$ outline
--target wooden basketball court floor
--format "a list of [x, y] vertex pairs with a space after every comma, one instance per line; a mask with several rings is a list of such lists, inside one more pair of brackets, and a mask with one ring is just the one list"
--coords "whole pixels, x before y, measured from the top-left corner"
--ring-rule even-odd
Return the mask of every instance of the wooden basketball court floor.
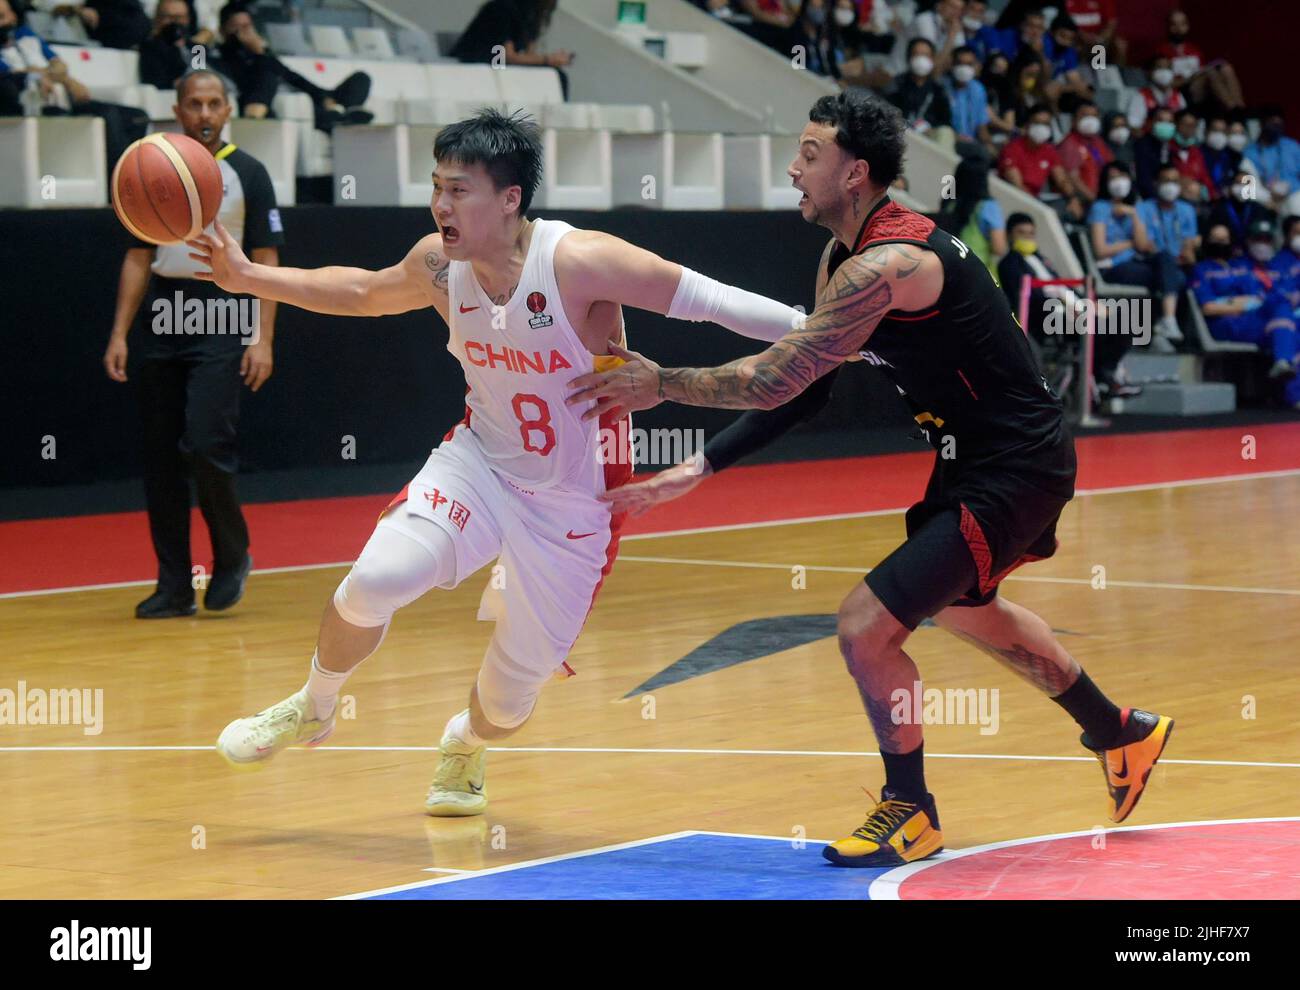
[[[383, 647], [344, 687], [349, 714], [322, 748], [285, 751], [258, 773], [231, 772], [210, 748], [222, 726], [296, 691], [304, 679], [320, 612], [346, 568], [320, 567], [253, 574], [245, 601], [230, 613], [148, 624], [125, 620], [142, 589], [122, 587], [0, 599], [8, 688], [103, 688], [102, 732], [75, 725], [5, 725], [0, 753], [0, 896], [7, 898], [324, 898], [397, 888], [400, 896], [868, 896], [867, 878], [822, 863], [818, 847], [858, 826], [883, 777], [872, 736], [833, 636], [833, 617], [843, 594], [902, 539], [902, 515], [893, 512], [628, 539], [571, 659], [578, 676], [549, 685], [530, 724], [488, 754], [489, 812], [479, 819], [433, 820], [421, 813], [443, 723], [462, 707], [491, 628], [473, 618], [486, 571], [452, 592], [435, 591], [400, 613]], [[1300, 678], [1295, 671], [1300, 579], [1300, 472], [1079, 496], [1064, 512], [1059, 555], [1013, 574], [1002, 593], [1042, 614], [1102, 689], [1118, 702], [1174, 715], [1178, 728], [1130, 825], [1300, 817]], [[1063, 711], [1003, 668], [937, 628], [920, 628], [907, 644], [929, 688], [998, 692], [998, 723], [926, 726], [927, 773], [951, 852], [1030, 837], [1076, 833], [1101, 862], [1126, 844], [1104, 838], [1103, 777]], [[1220, 882], [1235, 889], [1300, 894], [1300, 843], [1293, 833], [1254, 852], [1252, 880], [1219, 863]], [[1214, 842], [1203, 838], [1162, 872], [1167, 897], [1197, 891], [1195, 862]], [[1067, 857], [1042, 896], [1105, 896], [1121, 887], [1076, 883]], [[660, 851], [624, 868], [608, 846]], [[513, 879], [510, 889], [473, 886], [492, 877]], [[671, 667], [677, 682], [641, 688]], [[585, 864], [571, 874], [528, 865]], [[1017, 876], [1034, 875], [1034, 858], [1016, 863]]]

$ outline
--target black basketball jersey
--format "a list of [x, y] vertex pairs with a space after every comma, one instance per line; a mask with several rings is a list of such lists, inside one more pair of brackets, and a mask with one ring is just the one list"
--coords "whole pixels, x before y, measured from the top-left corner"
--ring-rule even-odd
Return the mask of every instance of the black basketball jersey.
[[894, 242], [912, 244], [936, 253], [943, 265], [943, 288], [935, 305], [919, 311], [892, 310], [886, 314], [861, 351], [863, 358], [890, 378], [940, 458], [951, 458], [955, 474], [986, 467], [1013, 471], [1068, 497], [1073, 491], [1075, 455], [1059, 399], [1042, 376], [1026, 338], [1012, 314], [1005, 296], [982, 261], [960, 240], [918, 213], [884, 198], [865, 220], [852, 253], [838, 243], [829, 258], [828, 277], [850, 256], [877, 245]]

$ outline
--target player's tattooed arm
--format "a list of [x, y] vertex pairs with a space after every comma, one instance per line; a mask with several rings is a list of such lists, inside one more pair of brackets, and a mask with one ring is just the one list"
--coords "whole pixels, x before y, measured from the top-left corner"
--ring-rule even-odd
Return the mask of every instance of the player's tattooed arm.
[[429, 250], [424, 253], [424, 264], [428, 270], [432, 286], [435, 291], [445, 295], [448, 291], [449, 267], [450, 262], [447, 256], [436, 250]]

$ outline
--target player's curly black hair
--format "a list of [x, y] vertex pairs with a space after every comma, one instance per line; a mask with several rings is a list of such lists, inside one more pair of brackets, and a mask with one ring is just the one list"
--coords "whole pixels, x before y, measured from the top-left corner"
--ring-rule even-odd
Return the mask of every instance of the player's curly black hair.
[[492, 108], [483, 108], [470, 117], [443, 128], [436, 137], [433, 152], [436, 161], [454, 161], [466, 165], [483, 164], [498, 191], [513, 185], [521, 186], [520, 217], [526, 213], [541, 181], [543, 162], [543, 152], [540, 129], [533, 119], [521, 111], [506, 115]]
[[884, 188], [893, 183], [902, 172], [905, 147], [905, 122], [899, 110], [889, 103], [863, 89], [849, 89], [819, 98], [808, 113], [810, 122], [836, 126], [836, 143], [849, 154], [868, 163], [870, 179], [873, 185]]

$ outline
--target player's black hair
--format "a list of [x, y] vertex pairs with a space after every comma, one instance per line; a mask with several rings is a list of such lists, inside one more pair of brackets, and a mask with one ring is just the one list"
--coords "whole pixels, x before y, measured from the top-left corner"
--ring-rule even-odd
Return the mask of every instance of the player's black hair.
[[540, 129], [534, 120], [520, 110], [508, 116], [493, 108], [482, 108], [473, 116], [443, 128], [436, 137], [433, 151], [436, 161], [454, 161], [466, 165], [482, 164], [499, 191], [515, 184], [521, 187], [520, 217], [528, 210], [542, 177], [543, 155]]
[[215, 78], [222, 87], [223, 96], [229, 103], [231, 85], [227, 79], [220, 73], [211, 69], [189, 69], [176, 81], [175, 88], [178, 104], [184, 97], [189, 81], [194, 78], [203, 76]]
[[905, 147], [905, 123], [899, 109], [864, 90], [848, 89], [837, 94], [823, 96], [816, 101], [809, 112], [809, 121], [836, 127], [836, 144], [852, 156], [868, 162], [871, 184], [881, 188], [890, 186], [902, 172]]

